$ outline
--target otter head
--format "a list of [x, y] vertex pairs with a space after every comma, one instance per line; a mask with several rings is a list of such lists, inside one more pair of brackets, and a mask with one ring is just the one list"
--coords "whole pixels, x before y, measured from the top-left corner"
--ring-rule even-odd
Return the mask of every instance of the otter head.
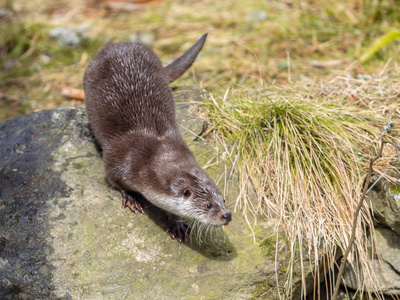
[[169, 185], [169, 192], [175, 197], [179, 198], [182, 205], [182, 210], [178, 215], [185, 219], [186, 218], [192, 219], [200, 222], [218, 227], [223, 225], [227, 225], [232, 220], [232, 216], [225, 204], [225, 201], [215, 183], [197, 164], [189, 171], [183, 171], [177, 172], [177, 177], [172, 180]]
[[216, 184], [196, 162], [192, 153], [183, 141], [179, 138], [172, 139], [168, 138], [157, 145], [157, 151], [153, 152], [147, 162], [136, 175], [135, 186], [130, 187], [144, 195], [148, 201], [170, 213], [174, 214], [184, 219], [193, 220], [218, 227], [218, 226], [227, 225], [232, 219], [232, 214], [226, 206], [225, 201], [220, 192]]

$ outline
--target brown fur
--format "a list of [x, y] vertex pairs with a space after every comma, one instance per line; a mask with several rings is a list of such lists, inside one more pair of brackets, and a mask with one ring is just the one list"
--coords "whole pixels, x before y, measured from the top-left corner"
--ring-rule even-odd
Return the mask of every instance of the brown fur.
[[169, 83], [181, 75], [190, 67], [204, 43], [205, 35], [193, 47], [165, 69], [155, 54], [143, 45], [135, 43], [121, 43], [107, 45], [88, 66], [84, 78], [84, 86], [86, 97], [86, 108], [91, 128], [102, 149], [105, 172], [110, 183], [122, 191], [125, 199], [124, 204], [134, 211], [142, 211], [140, 204], [127, 191], [139, 192], [152, 203], [168, 212], [173, 223], [170, 235], [181, 240], [187, 236], [187, 227], [182, 227], [182, 223], [177, 216], [217, 226], [227, 224], [232, 218], [215, 183], [197, 163], [192, 153], [180, 136], [175, 118], [175, 105]]

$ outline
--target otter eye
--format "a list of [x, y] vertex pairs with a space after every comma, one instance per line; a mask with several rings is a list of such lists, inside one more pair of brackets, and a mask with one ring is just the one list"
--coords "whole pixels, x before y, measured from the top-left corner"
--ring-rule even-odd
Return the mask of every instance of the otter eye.
[[184, 190], [183, 194], [184, 198], [187, 198], [185, 199], [189, 198], [192, 194], [192, 193], [189, 189], [185, 189], [187, 190]]
[[211, 209], [212, 205], [213, 204], [209, 203], [206, 205], [207, 209]]

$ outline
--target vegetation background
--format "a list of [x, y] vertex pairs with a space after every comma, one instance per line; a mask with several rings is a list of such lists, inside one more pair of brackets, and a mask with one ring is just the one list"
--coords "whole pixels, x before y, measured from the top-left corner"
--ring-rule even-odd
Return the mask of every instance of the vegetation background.
[[[166, 63], [175, 58], [205, 32], [209, 33], [207, 44], [191, 73], [187, 73], [177, 84], [182, 85], [196, 85], [201, 88], [222, 93], [230, 86], [239, 89], [254, 88], [261, 84], [283, 86], [289, 83], [329, 81], [338, 76], [379, 75], [388, 61], [392, 59], [386, 72], [397, 72], [399, 44], [396, 40], [379, 49], [368, 61], [361, 63], [357, 61], [375, 41], [385, 34], [397, 29], [400, 16], [400, 7], [395, 0], [314, 1], [286, 0], [256, 1], [210, 0], [150, 1], [133, 9], [107, 9], [116, 1], [72, 0], [23, 1], [17, 0], [7, 0], [2, 6], [0, 18], [0, 58], [1, 68], [0, 87], [1, 93], [0, 120], [4, 121], [23, 113], [67, 105], [82, 105], [82, 103], [68, 100], [60, 96], [63, 86], [81, 88], [84, 69], [92, 57], [108, 42], [132, 41], [139, 34]], [[77, 47], [62, 46], [49, 36], [50, 30], [60, 26], [75, 29], [84, 36]]]
[[[198, 108], [211, 124], [207, 134], [221, 142], [231, 141], [232, 147], [224, 149], [230, 162], [239, 172], [242, 194], [232, 205], [249, 217], [275, 220], [277, 236], [272, 242], [267, 237], [262, 243], [278, 243], [280, 230], [284, 230], [288, 251], [286, 294], [290, 294], [291, 268], [299, 249], [306, 247], [317, 265], [321, 257], [332, 256], [326, 266], [332, 266], [338, 249], [345, 249], [350, 234], [352, 217], [361, 193], [369, 158], [376, 153], [383, 128], [389, 121], [393, 122], [392, 137], [397, 138], [396, 126], [399, 116], [399, 36], [400, 6], [396, 0], [329, 0], [325, 1], [287, 0], [242, 1], [226, 0], [155, 0], [151, 1], [79, 0], [7, 0], [0, 9], [0, 122], [34, 111], [70, 105], [83, 106], [83, 101], [66, 97], [62, 93], [63, 88], [82, 89], [82, 77], [87, 64], [106, 43], [138, 40], [148, 45], [167, 64], [184, 52], [204, 33], [208, 33], [207, 42], [194, 66], [174, 85], [191, 85], [205, 92], [204, 104]], [[358, 234], [353, 254], [364, 266], [362, 277], [373, 282], [374, 275], [368, 264], [369, 253], [365, 245], [374, 218], [366, 202], [358, 222]], [[396, 180], [392, 174], [398, 165], [394, 149], [386, 149], [383, 157], [375, 167], [376, 172], [390, 180]]]

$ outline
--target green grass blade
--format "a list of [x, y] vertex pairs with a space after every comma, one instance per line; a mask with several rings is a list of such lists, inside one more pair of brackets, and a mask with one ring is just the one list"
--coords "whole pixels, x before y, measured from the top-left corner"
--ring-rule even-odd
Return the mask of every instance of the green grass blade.
[[377, 52], [385, 46], [400, 36], [400, 31], [396, 30], [385, 34], [374, 41], [371, 47], [368, 48], [360, 58], [360, 62], [362, 63], [368, 60]]

